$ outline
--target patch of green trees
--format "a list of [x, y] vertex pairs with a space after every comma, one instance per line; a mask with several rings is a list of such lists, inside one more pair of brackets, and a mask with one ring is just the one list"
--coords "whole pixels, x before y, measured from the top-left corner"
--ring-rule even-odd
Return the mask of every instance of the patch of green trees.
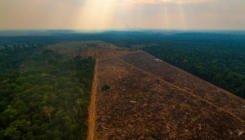
[[105, 91], [110, 89], [110, 86], [106, 85], [104, 85], [101, 87], [101, 91]]
[[0, 132], [0, 139], [5, 140], [21, 139], [36, 140], [53, 140], [68, 139], [66, 140], [86, 139], [87, 131], [87, 126], [88, 108], [93, 76], [93, 71], [95, 62], [92, 58], [87, 59], [83, 59], [79, 56], [73, 58], [60, 54], [54, 52], [50, 50], [46, 50], [45, 45], [23, 47], [6, 47], [0, 51]]

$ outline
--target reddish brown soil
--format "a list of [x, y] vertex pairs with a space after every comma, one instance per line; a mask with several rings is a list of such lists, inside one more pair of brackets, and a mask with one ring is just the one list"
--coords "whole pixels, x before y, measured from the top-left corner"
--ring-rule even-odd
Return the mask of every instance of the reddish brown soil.
[[[94, 139], [104, 140], [111, 139], [138, 139], [152, 139], [150, 133], [160, 140], [167, 139], [245, 139], [245, 122], [245, 104], [244, 100], [237, 97], [196, 77], [185, 72], [162, 61], [158, 60], [154, 57], [144, 52], [137, 52], [118, 57], [99, 60], [97, 64], [98, 77], [96, 99], [96, 114], [94, 130]], [[99, 92], [99, 88], [105, 84], [111, 87], [108, 91]]]
[[114, 57], [127, 54], [130, 52], [135, 51], [135, 48], [129, 49], [125, 48], [121, 48], [116, 46], [112, 44], [101, 41], [82, 41], [80, 42], [76, 42], [62, 43], [48, 46], [48, 48], [56, 52], [57, 52], [71, 56], [76, 57], [74, 56], [80, 55], [84, 58], [91, 57], [95, 58], [102, 59], [110, 57]]
[[162, 61], [163, 62], [156, 61], [156, 58], [142, 51], [143, 52], [137, 52], [133, 54], [135, 55], [125, 55], [121, 57], [124, 61], [130, 64], [132, 64], [138, 68], [142, 70], [150, 73], [155, 76], [165, 80], [166, 81], [172, 84], [181, 88], [187, 92], [192, 94], [205, 100], [216, 105], [242, 119], [244, 123], [245, 117], [245, 104], [244, 100], [234, 95], [203, 80], [173, 66], [167, 63]]
[[96, 59], [95, 69], [94, 67], [94, 73], [93, 84], [92, 88], [91, 99], [89, 108], [89, 112], [88, 125], [89, 123], [88, 129], [88, 133], [87, 140], [94, 140], [95, 125], [96, 117], [96, 99], [97, 85], [98, 81], [97, 80], [97, 63], [98, 63]]

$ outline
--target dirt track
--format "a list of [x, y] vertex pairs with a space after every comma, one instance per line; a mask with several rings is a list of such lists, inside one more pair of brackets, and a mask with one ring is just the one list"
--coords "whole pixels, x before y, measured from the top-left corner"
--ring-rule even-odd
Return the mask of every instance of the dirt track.
[[94, 71], [94, 76], [92, 89], [91, 100], [89, 108], [89, 112], [88, 125], [89, 123], [88, 128], [88, 133], [87, 140], [94, 140], [95, 125], [96, 115], [96, 100], [97, 84], [97, 65], [98, 61], [97, 59], [95, 64]]

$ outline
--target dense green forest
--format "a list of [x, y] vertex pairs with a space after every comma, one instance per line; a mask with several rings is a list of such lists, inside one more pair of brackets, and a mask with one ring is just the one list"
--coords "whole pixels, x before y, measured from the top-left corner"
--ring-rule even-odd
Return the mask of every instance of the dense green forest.
[[245, 40], [244, 36], [227, 35], [205, 34], [180, 34], [163, 41], [155, 46], [142, 48], [143, 50], [165, 61], [189, 72], [216, 85], [225, 89], [241, 97], [245, 98]]
[[[45, 45], [55, 44], [63, 42], [89, 41], [90, 40], [99, 40], [114, 44], [120, 47], [130, 48], [134, 45], [142, 44], [146, 45], [151, 44], [159, 44], [165, 41], [182, 42], [191, 41], [189, 40], [194, 39], [193, 42], [211, 42], [213, 43], [218, 41], [222, 42], [223, 41], [239, 41], [237, 42], [244, 41], [245, 35], [245, 31], [214, 31], [209, 33], [205, 32], [193, 32], [171, 31], [113, 31], [109, 31], [97, 33], [84, 33], [72, 31], [64, 31], [54, 30], [50, 31], [28, 31], [24, 32], [19, 31], [19, 33], [15, 31], [5, 31], [11, 34], [16, 34], [19, 36], [3, 36], [5, 32], [0, 32], [0, 50], [2, 46], [7, 45], [14, 46], [12, 45], [21, 46], [36, 44], [47, 44]], [[21, 33], [23, 34], [21, 37]]]
[[86, 139], [88, 107], [89, 103], [93, 76], [93, 72], [95, 61], [92, 59], [83, 59], [79, 56], [72, 58], [46, 49], [46, 45], [26, 44], [28, 45], [15, 45], [12, 47], [8, 47], [5, 44], [5, 48], [0, 50], [0, 115], [0, 139], [4, 140], [15, 139], [43, 140], [47, 139], [52, 140], [67, 139], [71, 140], [78, 139]]

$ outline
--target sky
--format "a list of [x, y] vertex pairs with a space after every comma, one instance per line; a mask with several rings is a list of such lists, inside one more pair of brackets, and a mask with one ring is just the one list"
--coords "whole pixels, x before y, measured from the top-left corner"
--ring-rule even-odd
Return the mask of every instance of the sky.
[[245, 0], [0, 0], [0, 30], [12, 30], [55, 29], [89, 30], [123, 30], [146, 29], [178, 30], [245, 30]]

